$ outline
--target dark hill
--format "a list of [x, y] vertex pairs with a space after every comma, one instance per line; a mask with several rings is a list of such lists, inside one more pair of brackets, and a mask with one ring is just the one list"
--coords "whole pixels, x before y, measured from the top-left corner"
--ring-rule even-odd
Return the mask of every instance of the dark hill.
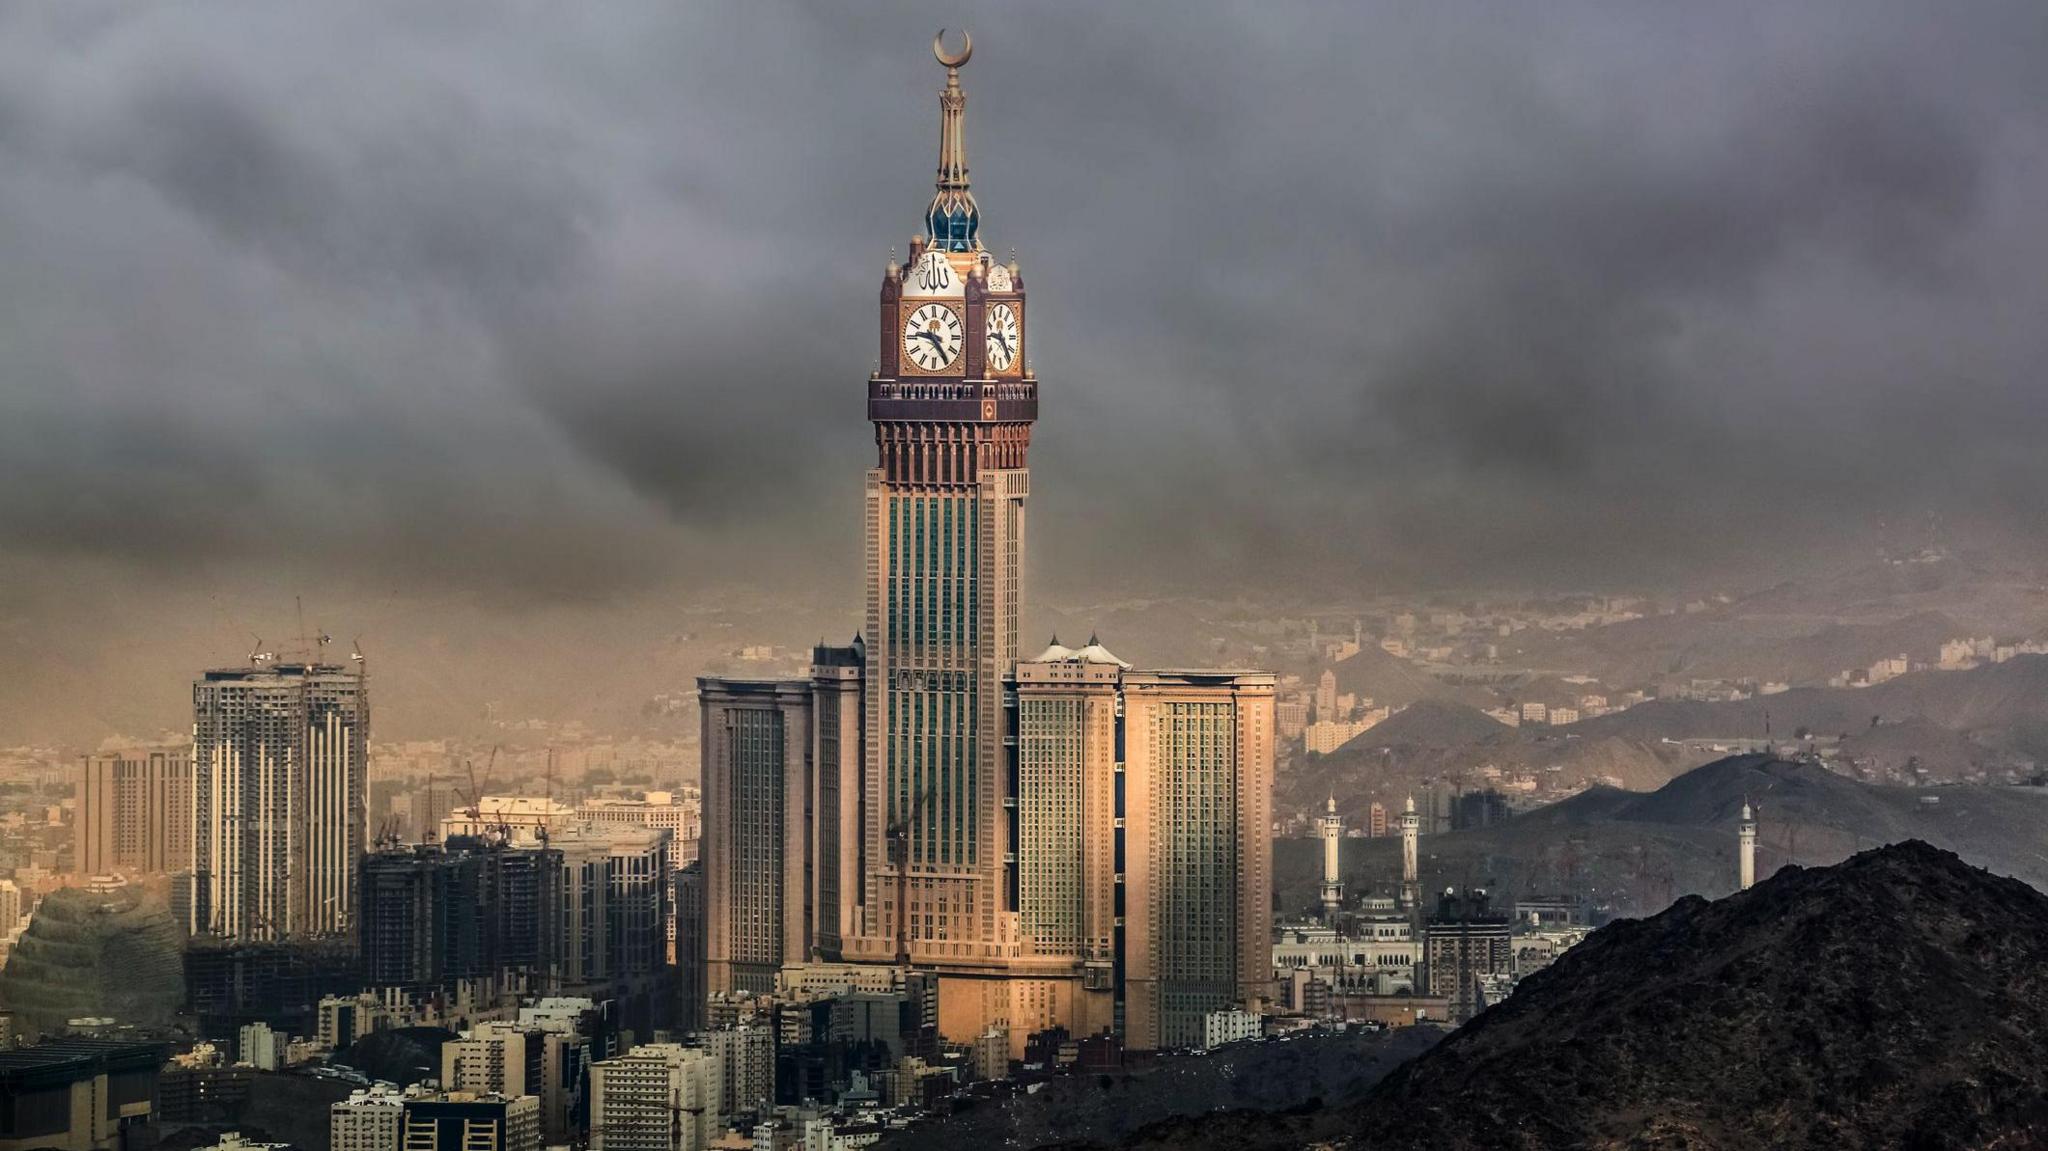
[[438, 1077], [441, 1064], [440, 1049], [448, 1042], [457, 1038], [455, 1033], [436, 1027], [407, 1027], [373, 1032], [336, 1054], [333, 1061], [356, 1069], [372, 1080], [383, 1080], [403, 1086]]
[[1787, 868], [1752, 889], [1715, 902], [1689, 896], [1654, 918], [1614, 922], [1521, 985], [1512, 996], [1372, 1087], [1359, 1101], [1320, 1112], [1258, 1115], [1235, 1111], [1147, 1129], [1126, 1140], [1124, 1147], [1261, 1148], [1316, 1146], [1371, 1151], [1579, 1148], [1714, 1151], [1770, 1147], [1821, 1149], [2038, 1147], [2048, 1126], [2048, 897], [2015, 880], [1993, 876], [1925, 843], [1909, 841], [1859, 854], [1831, 868]]
[[1714, 903], [1691, 896], [1654, 918], [1611, 924], [1437, 1047], [1398, 1070], [1346, 1115], [1350, 1146], [1365, 1148], [1825, 1148], [2037, 1146], [2048, 1117], [2048, 985], [2038, 975], [2048, 963], [2048, 897], [2016, 881], [1993, 876], [1925, 843], [1910, 841], [1861, 854], [1832, 868], [1785, 870], [1752, 890]]
[[1362, 734], [1345, 746], [1439, 748], [1508, 740], [1516, 731], [1492, 719], [1475, 707], [1447, 700], [1426, 699], [1418, 701]]
[[1472, 702], [1482, 702], [1490, 697], [1484, 689], [1444, 683], [1409, 661], [1391, 655], [1375, 645], [1367, 645], [1354, 655], [1332, 665], [1339, 690], [1371, 697], [1377, 704], [1398, 707], [1426, 699]]

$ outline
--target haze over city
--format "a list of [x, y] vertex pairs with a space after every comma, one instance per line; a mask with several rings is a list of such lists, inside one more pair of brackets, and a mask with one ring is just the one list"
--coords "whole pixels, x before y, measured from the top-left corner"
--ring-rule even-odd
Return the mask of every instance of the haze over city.
[[[1049, 287], [1033, 362], [1062, 402], [1047, 409], [1044, 464], [1077, 482], [1041, 484], [1030, 595], [1041, 603], [1193, 590], [1233, 597], [1438, 588], [1652, 590], [1774, 580], [1928, 533], [2034, 559], [2040, 546], [2043, 313], [2041, 14], [2030, 6], [1743, 6], [1677, 14], [1588, 6], [1419, 12], [1122, 5], [967, 12], [1016, 63], [987, 69], [970, 141], [988, 207]], [[467, 634], [517, 629], [524, 613], [626, 596], [685, 606], [751, 587], [848, 606], [846, 585], [823, 574], [859, 551], [850, 475], [869, 451], [854, 411], [867, 318], [849, 303], [907, 237], [931, 135], [884, 130], [929, 84], [893, 61], [915, 9], [622, 5], [561, 25], [536, 12], [456, 5], [424, 23], [391, 6], [279, 11], [66, 7], [10, 13], [0, 231], [8, 256], [0, 523], [11, 653], [3, 698], [19, 698], [26, 670], [143, 638], [98, 626], [123, 612], [235, 595], [234, 619], [204, 636], [216, 658], [287, 625], [293, 592], [331, 627], [403, 644], [397, 605], [487, 600], [447, 621]], [[5, 708], [15, 736], [64, 736]]]
[[0, 1151], [845, 1151], [866, 1148], [2031, 1146], [2048, 1077], [2048, 647], [2048, 228], [2048, 10], [2030, 3], [1723, 5], [770, 4], [126, 6], [0, 8], [0, 1103]]

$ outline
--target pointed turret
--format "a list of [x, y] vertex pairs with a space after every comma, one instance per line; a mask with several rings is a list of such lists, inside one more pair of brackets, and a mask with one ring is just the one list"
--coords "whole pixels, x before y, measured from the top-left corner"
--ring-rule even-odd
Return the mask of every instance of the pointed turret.
[[1321, 903], [1326, 921], [1333, 921], [1342, 904], [1343, 886], [1340, 875], [1340, 843], [1343, 832], [1343, 826], [1332, 794], [1327, 801], [1326, 813], [1318, 819], [1318, 831], [1323, 843], [1323, 862], [1321, 892]]
[[956, 54], [945, 51], [943, 29], [933, 40], [933, 55], [947, 70], [947, 82], [941, 94], [942, 125], [935, 194], [927, 213], [928, 243], [943, 251], [966, 252], [980, 249], [978, 236], [979, 211], [969, 186], [964, 140], [964, 91], [960, 85], [959, 72], [972, 56], [972, 37], [963, 31], [963, 48]]
[[1413, 796], [1409, 794], [1398, 822], [1402, 844], [1402, 872], [1399, 899], [1401, 908], [1412, 910], [1419, 905], [1419, 820]]

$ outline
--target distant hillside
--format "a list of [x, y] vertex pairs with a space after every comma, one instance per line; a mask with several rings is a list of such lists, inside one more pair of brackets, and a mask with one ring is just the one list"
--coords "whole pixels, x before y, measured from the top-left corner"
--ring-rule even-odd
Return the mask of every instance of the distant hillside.
[[1443, 683], [1408, 661], [1391, 655], [1370, 643], [1352, 657], [1332, 665], [1340, 692], [1354, 693], [1373, 699], [1377, 704], [1400, 708], [1424, 699], [1484, 704], [1492, 698], [1485, 689]]
[[2048, 721], [2048, 656], [2020, 656], [2006, 662], [1963, 671], [1921, 671], [1863, 689], [1805, 688], [1733, 702], [1657, 701], [1578, 723], [1563, 730], [1591, 736], [1699, 738], [1762, 736], [1767, 715], [1774, 735], [1786, 739], [1801, 727], [1823, 734], [1852, 734], [1869, 727], [1874, 716], [1886, 722], [1918, 718], [1964, 733], [1979, 731], [1997, 733], [2022, 723]]
[[1440, 748], [1491, 742], [1508, 742], [1516, 731], [1483, 714], [1479, 708], [1447, 700], [1425, 699], [1413, 704], [1362, 734], [1345, 746], [1363, 748], [1395, 747]]
[[[1578, 890], [1593, 892], [1598, 904], [1623, 915], [1655, 912], [1686, 893], [1719, 896], [1735, 887], [1735, 823], [1745, 798], [1760, 809], [1758, 873], [1766, 875], [1786, 864], [1829, 864], [1872, 846], [1915, 838], [1958, 852], [1972, 862], [2048, 890], [2048, 792], [2029, 788], [1957, 786], [1915, 789], [1864, 784], [1812, 764], [1738, 755], [1691, 770], [1651, 793], [1598, 788], [1489, 828], [1423, 837], [1420, 877], [1426, 891], [1453, 885], [1482, 885], [1513, 895]], [[1398, 869], [1397, 840], [1345, 840], [1342, 863], [1351, 891], [1390, 890]], [[1275, 844], [1275, 881], [1284, 907], [1305, 906], [1314, 900], [1319, 863], [1312, 840], [1282, 840]]]
[[1301, 757], [1276, 782], [1276, 811], [1319, 809], [1325, 797], [1334, 794], [1348, 818], [1361, 818], [1370, 802], [1394, 803], [1424, 787], [1427, 780], [1472, 776], [1487, 766], [1509, 774], [1542, 772], [1567, 784], [1612, 780], [1634, 789], [1651, 790], [1709, 757], [1677, 745], [1639, 737], [1585, 738], [1566, 734], [1566, 729], [1531, 728], [1509, 729], [1480, 715], [1477, 719], [1491, 728], [1478, 739], [1431, 746], [1422, 742], [1435, 728], [1454, 735], [1480, 734], [1482, 729], [1458, 721], [1441, 725], [1426, 717], [1412, 725], [1392, 726], [1402, 717], [1394, 717], [1328, 755]]

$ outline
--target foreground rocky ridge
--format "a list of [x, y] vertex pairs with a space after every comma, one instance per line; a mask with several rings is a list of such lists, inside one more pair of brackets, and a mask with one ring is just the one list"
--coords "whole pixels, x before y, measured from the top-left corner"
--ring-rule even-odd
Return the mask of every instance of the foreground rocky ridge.
[[2048, 1134], [2048, 897], [2018, 881], [1991, 875], [1923, 842], [1909, 841], [1859, 854], [1831, 868], [1786, 868], [1751, 890], [1714, 902], [1688, 896], [1657, 917], [1614, 923], [1520, 986], [1515, 994], [1346, 1105], [1289, 1114], [1228, 1113], [1152, 1126], [1120, 1141], [1123, 1147], [1335, 1147], [1359, 1151], [1502, 1148], [1978, 1148], [2039, 1146]]
[[1656, 917], [1612, 925], [1525, 982], [1515, 995], [1381, 1083], [1353, 1113], [1347, 1146], [1364, 1148], [1563, 1147], [1986, 1147], [2032, 1140], [2048, 1116], [2048, 899], [2019, 881], [1991, 875], [1922, 842], [1910, 841], [1860, 854], [1832, 868], [1787, 869], [1750, 891], [1713, 903], [1691, 896]]

